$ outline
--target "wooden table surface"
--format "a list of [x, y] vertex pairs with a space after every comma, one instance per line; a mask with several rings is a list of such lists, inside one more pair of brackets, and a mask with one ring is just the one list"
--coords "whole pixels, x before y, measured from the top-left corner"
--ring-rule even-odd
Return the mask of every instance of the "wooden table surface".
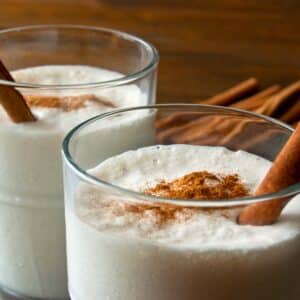
[[197, 98], [204, 98], [251, 76], [255, 76], [261, 79], [263, 86], [277, 82], [285, 84], [300, 78], [300, 3], [296, 0], [222, 0], [147, 0], [23, 0], [0, 0], [0, 27], [4, 28], [23, 25], [35, 24], [68, 23], [111, 27], [138, 35], [153, 43], [158, 49], [161, 56], [159, 72], [158, 95], [159, 102], [188, 101]]

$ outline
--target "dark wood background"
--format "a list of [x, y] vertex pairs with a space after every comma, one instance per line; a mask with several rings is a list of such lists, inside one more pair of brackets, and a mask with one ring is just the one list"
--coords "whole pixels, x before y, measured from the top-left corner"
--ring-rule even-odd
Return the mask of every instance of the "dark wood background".
[[189, 101], [196, 98], [204, 98], [232, 85], [250, 76], [258, 77], [261, 81], [263, 86], [277, 82], [285, 84], [300, 78], [300, 1], [293, 0], [182, 0], [47, 0], [0, 0], [0, 27], [4, 28], [23, 25], [35, 24], [68, 23], [111, 27], [138, 35], [153, 43], [159, 50], [161, 57], [159, 72], [158, 95], [159, 102]]

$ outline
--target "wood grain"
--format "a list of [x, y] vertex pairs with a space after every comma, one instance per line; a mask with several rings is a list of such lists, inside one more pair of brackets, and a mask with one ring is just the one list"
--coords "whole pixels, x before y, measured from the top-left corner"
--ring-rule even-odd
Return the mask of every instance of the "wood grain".
[[153, 43], [158, 49], [161, 55], [158, 91], [159, 102], [185, 102], [193, 99], [206, 98], [242, 80], [253, 76], [261, 79], [264, 87], [278, 82], [284, 85], [300, 78], [300, 36], [297, 31], [300, 26], [300, 2], [289, 0], [285, 1], [273, 0], [260, 1], [256, 0], [192, 0], [188, 1], [172, 0], [80, 0], [74, 1], [68, 0], [41, 0], [1, 0], [0, 21], [1, 28], [30, 24], [68, 23], [112, 27], [136, 34]]

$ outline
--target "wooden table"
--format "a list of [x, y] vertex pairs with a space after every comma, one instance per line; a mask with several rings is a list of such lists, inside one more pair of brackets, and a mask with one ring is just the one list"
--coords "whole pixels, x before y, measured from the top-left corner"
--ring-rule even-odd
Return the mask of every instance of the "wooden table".
[[0, 19], [1, 28], [32, 24], [69, 23], [110, 27], [130, 32], [140, 36], [153, 43], [159, 50], [161, 57], [159, 72], [158, 97], [160, 102], [175, 101], [188, 101], [196, 98], [201, 99], [230, 86], [250, 76], [255, 76], [261, 79], [263, 85], [278, 82], [286, 84], [300, 78], [300, 2], [291, 0], [267, 0], [263, 1], [253, 0], [192, 0], [186, 1], [178, 0], [56, 0], [1, 0]]

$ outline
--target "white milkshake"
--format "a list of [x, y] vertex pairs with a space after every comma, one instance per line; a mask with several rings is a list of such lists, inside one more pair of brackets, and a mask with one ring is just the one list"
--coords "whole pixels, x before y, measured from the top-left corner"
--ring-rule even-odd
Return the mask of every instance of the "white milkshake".
[[[300, 208], [299, 199], [292, 200], [276, 224], [262, 227], [237, 225], [235, 220], [241, 208], [211, 210], [207, 211], [198, 208], [171, 208], [171, 212], [162, 206], [158, 208], [139, 203], [127, 202], [125, 196], [107, 195], [101, 190], [92, 185], [82, 182], [77, 186], [72, 207], [68, 207], [66, 214], [67, 230], [69, 289], [73, 300], [92, 300], [107, 299], [118, 300], [147, 299], [180, 300], [184, 299], [223, 300], [252, 299], [295, 300], [300, 298], [300, 287], [297, 281], [300, 274]], [[142, 192], [155, 186], [163, 180], [168, 182], [194, 172], [205, 171], [222, 176], [237, 173], [242, 183], [252, 194], [270, 167], [271, 162], [249, 153], [241, 151], [235, 152], [219, 147], [179, 145], [145, 147], [109, 158], [89, 171], [93, 176], [118, 186], [138, 192]]]
[[[37, 298], [58, 299], [68, 298], [65, 252], [65, 245], [62, 171], [60, 150], [63, 137], [72, 127], [93, 116], [116, 107], [124, 107], [148, 104], [147, 95], [143, 94], [138, 86], [131, 84], [108, 89], [75, 89], [53, 90], [48, 92], [42, 91], [41, 98], [25, 94], [31, 101], [31, 108], [38, 121], [24, 124], [15, 124], [8, 120], [4, 111], [0, 110], [0, 137], [2, 145], [0, 149], [0, 283], [3, 287], [21, 295]], [[122, 74], [102, 69], [85, 66], [43, 66], [14, 71], [12, 75], [17, 81], [22, 82], [44, 84], [67, 84], [92, 83], [120, 78]], [[90, 138], [96, 138], [92, 131], [87, 137], [87, 143]], [[74, 100], [68, 96], [75, 96], [80, 98]], [[107, 127], [120, 125], [111, 123]], [[135, 116], [134, 122], [138, 122], [138, 116]], [[108, 155], [109, 148], [103, 155]]]

